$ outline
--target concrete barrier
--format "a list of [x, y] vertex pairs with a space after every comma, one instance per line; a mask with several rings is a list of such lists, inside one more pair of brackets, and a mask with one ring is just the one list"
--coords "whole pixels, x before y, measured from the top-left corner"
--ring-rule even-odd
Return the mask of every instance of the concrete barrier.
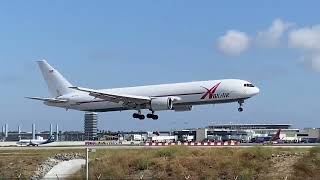
[[226, 142], [187, 142], [183, 143], [179, 142], [173, 142], [165, 143], [159, 142], [145, 143], [145, 146], [170, 146], [174, 145], [181, 146], [235, 146], [240, 145], [240, 143], [235, 141], [230, 141]]

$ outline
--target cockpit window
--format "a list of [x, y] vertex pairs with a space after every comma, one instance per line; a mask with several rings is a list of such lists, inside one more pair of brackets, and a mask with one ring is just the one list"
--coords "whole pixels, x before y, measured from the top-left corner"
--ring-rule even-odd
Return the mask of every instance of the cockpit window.
[[256, 87], [252, 84], [244, 84], [244, 87]]

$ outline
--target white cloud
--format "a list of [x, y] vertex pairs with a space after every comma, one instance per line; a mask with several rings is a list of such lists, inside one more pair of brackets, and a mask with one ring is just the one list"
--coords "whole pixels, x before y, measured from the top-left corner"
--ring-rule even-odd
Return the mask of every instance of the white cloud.
[[303, 57], [302, 62], [304, 65], [316, 72], [320, 72], [320, 54], [312, 54], [314, 55], [309, 56], [311, 55], [307, 56], [307, 55]]
[[304, 65], [316, 72], [320, 72], [320, 25], [314, 25], [316, 26], [309, 27], [305, 27], [293, 30], [289, 33], [288, 42], [289, 47], [294, 48], [301, 50], [303, 55], [304, 55], [303, 61], [302, 61]]
[[232, 30], [228, 30], [227, 33], [218, 39], [218, 46], [219, 50], [228, 55], [239, 55], [247, 50], [250, 46], [250, 39], [246, 33], [238, 31]]
[[302, 49], [306, 50], [319, 51], [320, 49], [320, 25], [316, 25], [316, 26], [302, 28], [294, 30], [289, 33], [289, 45], [290, 47]]
[[271, 48], [279, 46], [281, 42], [281, 39], [283, 35], [288, 29], [294, 25], [294, 23], [286, 22], [285, 22], [280, 19], [275, 19], [267, 30], [258, 32], [256, 39], [256, 41], [259, 46]]
[[301, 63], [301, 65], [305, 66], [314, 71], [320, 73], [320, 24], [309, 27], [300, 27], [292, 28], [296, 25], [293, 23], [286, 22], [280, 19], [275, 19], [270, 26], [266, 30], [258, 31], [258, 33], [254, 35], [249, 35], [244, 32], [239, 31], [235, 30], [231, 30], [227, 31], [225, 35], [221, 36], [218, 40], [218, 46], [219, 50], [225, 54], [234, 56], [239, 55], [247, 51], [250, 47], [275, 48], [280, 46], [285, 40], [289, 45], [286, 47], [294, 48], [300, 51], [300, 52], [303, 57]]
[[256, 36], [252, 38], [244, 32], [239, 31], [235, 30], [231, 30], [227, 31], [225, 35], [224, 35], [218, 39], [218, 46], [219, 50], [228, 55], [239, 55], [243, 53], [248, 50], [251, 46], [251, 39], [253, 39], [254, 44], [252, 45], [256, 45], [267, 48], [276, 47], [280, 44], [282, 36], [284, 35], [284, 33], [288, 31], [288, 29], [294, 25], [293, 23], [285, 22], [280, 19], [275, 19], [269, 28], [263, 31], [258, 32]]
[[311, 68], [316, 71], [319, 72], [320, 72], [320, 55], [316, 55], [318, 56], [314, 56], [311, 60]]

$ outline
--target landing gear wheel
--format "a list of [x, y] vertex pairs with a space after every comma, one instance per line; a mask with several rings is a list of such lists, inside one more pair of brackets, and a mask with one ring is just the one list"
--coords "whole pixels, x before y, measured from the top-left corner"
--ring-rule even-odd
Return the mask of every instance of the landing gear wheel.
[[136, 119], [139, 118], [140, 114], [136, 113], [134, 113], [132, 117]]
[[244, 100], [240, 100], [239, 102], [238, 100], [239, 106], [238, 111], [241, 112], [243, 111], [242, 105], [243, 107]]
[[159, 116], [158, 118], [158, 115], [153, 115], [152, 119], [154, 120], [158, 120]]
[[141, 120], [144, 120], [145, 118], [145, 116], [143, 115], [139, 115], [139, 117], [137, 117]]
[[152, 119], [154, 115], [152, 114], [147, 114], [147, 118], [150, 119]]
[[150, 119], [157, 120], [159, 118], [158, 115], [152, 114], [147, 114], [147, 118]]
[[136, 119], [144, 120], [145, 118], [146, 117], [142, 114], [136, 113], [134, 113], [132, 117]]

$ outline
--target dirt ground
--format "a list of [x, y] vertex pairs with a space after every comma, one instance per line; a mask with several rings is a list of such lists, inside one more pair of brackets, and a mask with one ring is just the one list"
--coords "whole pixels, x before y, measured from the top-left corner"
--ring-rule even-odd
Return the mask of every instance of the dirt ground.
[[0, 149], [0, 179], [30, 179], [30, 178], [41, 164], [48, 159], [48, 157], [61, 153], [70, 151], [54, 150], [26, 150], [8, 151], [4, 151]]
[[280, 152], [276, 154], [272, 154], [271, 160], [272, 164], [271, 168], [269, 172], [266, 177], [269, 177], [273, 179], [289, 179], [291, 178], [293, 173], [294, 173], [294, 164], [295, 164], [303, 157], [305, 153], [301, 152]]

